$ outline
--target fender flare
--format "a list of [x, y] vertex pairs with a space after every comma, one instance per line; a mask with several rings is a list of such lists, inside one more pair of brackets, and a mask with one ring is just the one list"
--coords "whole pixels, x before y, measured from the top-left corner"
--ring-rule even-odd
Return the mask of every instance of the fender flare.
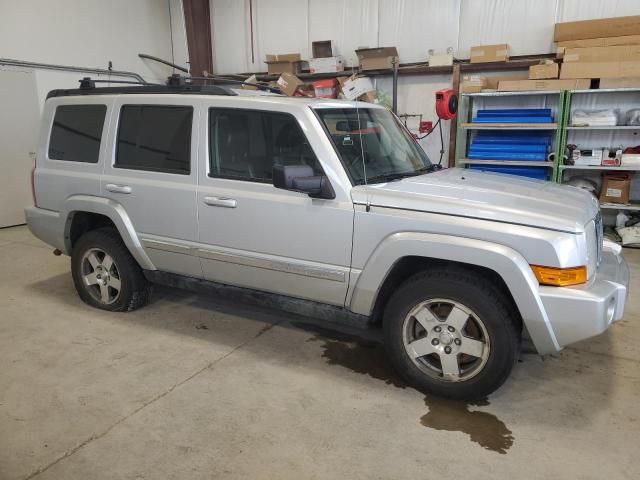
[[147, 255], [136, 233], [130, 218], [121, 204], [110, 199], [86, 195], [76, 195], [68, 198], [65, 202], [63, 210], [61, 212], [61, 217], [66, 219], [64, 228], [65, 248], [67, 255], [71, 250], [71, 244], [70, 231], [73, 220], [74, 214], [78, 212], [83, 212], [94, 213], [106, 216], [113, 222], [126, 246], [132, 255], [143, 269], [148, 270], [156, 270], [156, 268]]
[[519, 253], [507, 246], [470, 238], [415, 232], [399, 232], [386, 237], [373, 252], [368, 259], [354, 286], [349, 307], [356, 314], [371, 315], [379, 290], [396, 263], [403, 257], [414, 256], [459, 262], [491, 269], [503, 279], [521, 313], [522, 319], [539, 353], [543, 354], [559, 351], [559, 346], [538, 292], [539, 285], [527, 262]]

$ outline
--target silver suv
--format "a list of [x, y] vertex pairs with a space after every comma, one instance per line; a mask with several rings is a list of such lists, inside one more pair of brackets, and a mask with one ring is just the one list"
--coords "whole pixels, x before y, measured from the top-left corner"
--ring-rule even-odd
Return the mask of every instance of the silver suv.
[[278, 297], [278, 305], [305, 305], [324, 316], [382, 324], [389, 360], [408, 383], [423, 391], [453, 398], [472, 399], [486, 396], [505, 382], [518, 356], [524, 328], [540, 354], [555, 352], [572, 343], [600, 333], [623, 316], [629, 273], [618, 246], [603, 240], [598, 202], [588, 193], [572, 187], [462, 169], [437, 169], [392, 112], [369, 103], [293, 98], [212, 87], [141, 87], [89, 88], [52, 91], [47, 98], [33, 178], [35, 206], [25, 210], [29, 226], [35, 235], [71, 258], [72, 279], [82, 300], [96, 308], [125, 312], [144, 306], [150, 299], [152, 282], [173, 278], [180, 286], [194, 280]]

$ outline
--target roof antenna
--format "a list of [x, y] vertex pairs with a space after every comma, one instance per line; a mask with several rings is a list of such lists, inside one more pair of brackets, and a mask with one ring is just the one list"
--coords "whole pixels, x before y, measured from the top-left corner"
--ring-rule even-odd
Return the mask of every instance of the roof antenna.
[[367, 176], [366, 167], [365, 156], [363, 144], [362, 133], [361, 120], [359, 112], [359, 102], [356, 97], [355, 101], [357, 120], [358, 118], [358, 133], [360, 142], [361, 154], [363, 168], [364, 182], [366, 189], [366, 195], [365, 193], [366, 201], [366, 212], [370, 212], [371, 208], [369, 193], [368, 188]]

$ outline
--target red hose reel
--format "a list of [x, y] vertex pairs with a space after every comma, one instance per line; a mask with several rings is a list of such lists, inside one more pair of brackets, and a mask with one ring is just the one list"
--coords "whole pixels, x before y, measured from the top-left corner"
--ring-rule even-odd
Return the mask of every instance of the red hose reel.
[[446, 89], [435, 92], [436, 102], [435, 106], [437, 115], [440, 119], [447, 120], [453, 119], [456, 115], [458, 106], [458, 97], [453, 89]]

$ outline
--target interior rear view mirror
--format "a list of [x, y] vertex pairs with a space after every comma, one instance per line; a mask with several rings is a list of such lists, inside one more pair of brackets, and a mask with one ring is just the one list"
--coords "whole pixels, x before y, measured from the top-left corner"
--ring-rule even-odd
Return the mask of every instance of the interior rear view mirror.
[[335, 198], [335, 194], [326, 176], [322, 175], [316, 175], [311, 167], [307, 165], [275, 165], [273, 168], [273, 184], [276, 188], [303, 193], [315, 198], [320, 198], [331, 199]]

